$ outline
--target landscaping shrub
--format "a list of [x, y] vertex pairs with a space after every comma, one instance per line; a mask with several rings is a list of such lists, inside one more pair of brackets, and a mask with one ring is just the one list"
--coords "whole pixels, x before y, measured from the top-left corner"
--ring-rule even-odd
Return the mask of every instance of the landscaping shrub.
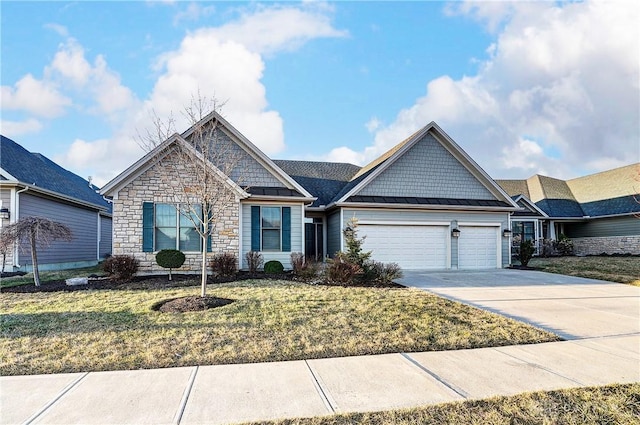
[[522, 266], [527, 267], [529, 262], [533, 256], [535, 251], [532, 240], [527, 240], [520, 243], [519, 253], [518, 257], [520, 262]]
[[403, 273], [400, 267], [397, 263], [385, 263], [374, 261], [369, 264], [369, 272], [372, 281], [383, 284], [390, 284], [396, 279], [403, 277]]
[[325, 276], [328, 281], [332, 283], [347, 284], [351, 284], [355, 283], [356, 279], [363, 274], [363, 269], [358, 265], [349, 260], [344, 253], [339, 252], [334, 259], [328, 260], [328, 266], [325, 272]]
[[319, 268], [317, 262], [305, 258], [305, 257], [302, 253], [296, 252], [298, 253], [291, 253], [291, 262], [292, 266], [293, 274], [297, 277], [304, 280], [311, 280], [317, 277]]
[[215, 274], [219, 276], [228, 277], [235, 275], [237, 268], [237, 263], [235, 255], [228, 253], [215, 254], [210, 261], [210, 267]]
[[274, 260], [273, 260], [266, 262], [264, 265], [264, 272], [268, 274], [278, 274], [283, 273], [284, 269], [284, 267], [280, 261]]
[[186, 257], [181, 251], [173, 249], [163, 249], [156, 254], [156, 260], [157, 264], [164, 268], [169, 268], [169, 280], [172, 280], [172, 268], [180, 268], [184, 264]]
[[358, 238], [357, 226], [358, 228], [357, 219], [353, 218], [348, 221], [347, 226], [343, 231], [347, 248], [345, 252], [345, 259], [349, 262], [356, 264], [364, 269], [367, 262], [369, 262], [372, 254], [372, 251], [363, 252], [362, 246], [366, 237]]
[[554, 247], [558, 254], [562, 256], [566, 256], [573, 255], [574, 251], [574, 246], [572, 240], [564, 235], [565, 234], [560, 234], [558, 240], [554, 242]]
[[255, 274], [260, 267], [262, 266], [264, 261], [261, 253], [256, 251], [250, 251], [245, 254], [245, 258], [247, 262], [250, 273]]
[[102, 264], [103, 271], [112, 276], [116, 281], [125, 282], [129, 282], [137, 272], [139, 267], [139, 261], [131, 255], [116, 255], [115, 256], [111, 256], [105, 260]]

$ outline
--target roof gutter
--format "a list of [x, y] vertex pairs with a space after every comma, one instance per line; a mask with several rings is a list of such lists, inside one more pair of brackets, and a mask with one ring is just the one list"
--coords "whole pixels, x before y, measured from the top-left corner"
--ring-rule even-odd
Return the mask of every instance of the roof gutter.
[[345, 203], [332, 204], [327, 207], [339, 206], [340, 207], [382, 208], [393, 209], [410, 209], [433, 210], [453, 210], [458, 211], [463, 210], [467, 210], [483, 212], [512, 212], [517, 210], [520, 208], [508, 207], [498, 207], [476, 206], [460, 205], [414, 204], [371, 203], [343, 202]]
[[47, 189], [41, 188], [37, 186], [24, 183], [17, 184], [25, 187], [16, 193], [17, 194], [25, 192], [28, 190], [38, 192], [57, 198], [95, 209], [107, 212], [109, 210], [105, 207], [75, 198], [64, 195], [57, 192], [51, 191]]

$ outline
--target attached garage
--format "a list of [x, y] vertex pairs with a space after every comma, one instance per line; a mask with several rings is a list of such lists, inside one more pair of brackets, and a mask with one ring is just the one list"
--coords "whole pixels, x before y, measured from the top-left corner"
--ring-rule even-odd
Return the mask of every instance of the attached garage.
[[402, 268], [407, 270], [442, 269], [450, 268], [450, 253], [449, 223], [443, 224], [378, 224], [359, 222], [358, 235], [366, 237], [362, 248], [367, 251], [372, 251], [372, 259], [386, 263], [393, 262], [399, 264]]
[[460, 234], [458, 241], [458, 269], [477, 269], [498, 268], [502, 267], [500, 235], [500, 229], [499, 225], [464, 225], [459, 223]]

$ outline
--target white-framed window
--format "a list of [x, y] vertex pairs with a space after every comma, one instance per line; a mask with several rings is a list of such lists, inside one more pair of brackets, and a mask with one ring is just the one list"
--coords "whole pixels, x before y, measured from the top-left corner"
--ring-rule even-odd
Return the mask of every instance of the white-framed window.
[[[181, 214], [178, 209], [179, 205], [171, 204], [156, 203], [154, 206], [154, 239], [155, 243], [154, 250], [157, 251], [164, 249], [177, 249], [186, 252], [197, 252], [201, 250], [201, 238], [196, 226], [194, 223], [199, 223], [199, 217], [202, 215], [200, 206], [197, 206], [196, 211], [189, 213], [183, 205]], [[192, 214], [194, 219], [193, 221], [189, 218], [188, 214]]]
[[262, 251], [281, 251], [282, 231], [282, 213], [280, 207], [263, 206], [260, 210], [261, 212], [261, 231]]

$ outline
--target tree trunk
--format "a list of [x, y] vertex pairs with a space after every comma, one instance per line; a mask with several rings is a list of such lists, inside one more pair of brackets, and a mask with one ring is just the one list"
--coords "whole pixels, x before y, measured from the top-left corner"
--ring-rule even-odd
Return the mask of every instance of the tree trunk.
[[40, 286], [40, 278], [39, 274], [36, 247], [36, 236], [35, 231], [36, 230], [32, 229], [30, 235], [31, 254], [32, 260], [32, 265], [34, 278], [34, 282], [35, 286]]
[[169, 268], [169, 279], [167, 280], [171, 281], [172, 279], [172, 270], [173, 269]]
[[203, 234], [202, 235], [202, 261], [201, 274], [202, 272], [201, 281], [201, 297], [206, 297], [207, 269], [207, 264], [206, 259], [207, 247], [208, 223], [205, 219]]

